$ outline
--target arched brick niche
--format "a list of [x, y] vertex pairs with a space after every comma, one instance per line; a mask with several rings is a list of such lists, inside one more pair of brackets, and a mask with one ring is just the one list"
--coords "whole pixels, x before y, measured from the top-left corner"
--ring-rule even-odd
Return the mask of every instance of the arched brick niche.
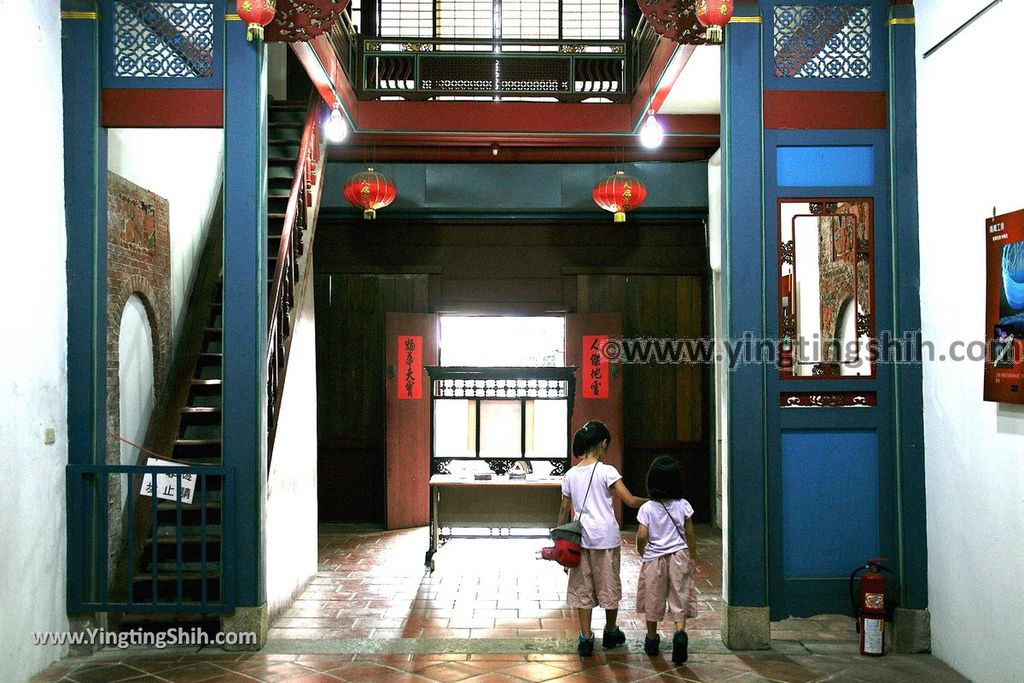
[[[120, 442], [112, 436], [121, 434], [119, 377], [120, 371], [119, 351], [122, 316], [129, 299], [135, 294], [142, 302], [152, 335], [154, 404], [159, 404], [171, 353], [171, 277], [169, 219], [169, 205], [167, 200], [113, 173], [108, 173], [107, 290], [107, 391], [106, 424], [108, 433], [106, 461], [110, 464], [120, 464]], [[120, 477], [111, 477], [109, 503], [112, 553], [119, 547], [120, 510], [122, 497]]]

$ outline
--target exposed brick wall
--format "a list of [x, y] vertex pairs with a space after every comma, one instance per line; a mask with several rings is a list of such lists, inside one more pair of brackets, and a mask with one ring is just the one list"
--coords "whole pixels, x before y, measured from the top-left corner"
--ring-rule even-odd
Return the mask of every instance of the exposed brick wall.
[[839, 216], [822, 216], [819, 220], [819, 261], [820, 325], [824, 363], [833, 363], [842, 360], [836, 352], [842, 353], [839, 325], [845, 306], [852, 305], [855, 288], [859, 309], [864, 314], [871, 314], [871, 298], [868, 286], [870, 275], [868, 261], [857, 258], [858, 244], [867, 245], [870, 239], [870, 227], [867, 204], [863, 202], [840, 203], [837, 209]]
[[[119, 336], [122, 314], [129, 299], [133, 294], [139, 296], [145, 308], [151, 329], [154, 353], [154, 401], [159, 403], [171, 353], [171, 275], [169, 227], [169, 205], [167, 200], [113, 173], [108, 173], [107, 296], [107, 394], [106, 422], [108, 434], [120, 434], [119, 395]], [[120, 546], [120, 516], [121, 486], [120, 477], [111, 478], [109, 503], [112, 555]], [[107, 435], [107, 461], [111, 464], [120, 464], [120, 442]]]

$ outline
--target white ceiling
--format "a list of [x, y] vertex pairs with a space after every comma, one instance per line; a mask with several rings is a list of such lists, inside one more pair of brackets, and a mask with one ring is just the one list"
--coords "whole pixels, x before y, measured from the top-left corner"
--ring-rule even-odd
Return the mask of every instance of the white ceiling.
[[[661, 108], [658, 113], [669, 114], [720, 114], [721, 47], [717, 45], [702, 45], [696, 47]], [[670, 65], [670, 73], [674, 65]], [[678, 52], [675, 59], [679, 59]]]

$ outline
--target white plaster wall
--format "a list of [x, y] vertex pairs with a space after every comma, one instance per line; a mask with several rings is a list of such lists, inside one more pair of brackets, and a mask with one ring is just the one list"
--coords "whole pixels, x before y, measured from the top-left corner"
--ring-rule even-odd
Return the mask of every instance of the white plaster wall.
[[318, 568], [317, 537], [318, 512], [317, 499], [317, 431], [315, 327], [311, 263], [307, 263], [302, 292], [297, 308], [286, 380], [268, 480], [266, 508], [266, 579], [268, 608], [271, 619], [279, 615], [316, 573]]
[[267, 82], [268, 92], [272, 100], [287, 100], [287, 54], [291, 49], [289, 44], [280, 42], [266, 44], [267, 58]]
[[[725, 311], [722, 275], [722, 153], [720, 149], [708, 160], [708, 216], [707, 235], [709, 254], [709, 262], [712, 273], [713, 332], [715, 339], [722, 340], [725, 336]], [[715, 509], [713, 512], [715, 521], [721, 528], [724, 499], [724, 456], [727, 446], [728, 411], [727, 406], [727, 367], [719, 361], [714, 369], [715, 393], [715, 408], [714, 415], [716, 440], [714, 481], [715, 485]]]
[[220, 190], [223, 167], [223, 132], [219, 129], [109, 129], [108, 134], [108, 170], [168, 200], [171, 261], [172, 335], [172, 349], [177, 342], [198, 262]]
[[[118, 340], [119, 400], [119, 424], [122, 437], [136, 444], [143, 444], [154, 404], [154, 358], [151, 326], [143, 303], [139, 295], [132, 295], [126, 303], [122, 315]], [[136, 465], [139, 453], [137, 448], [121, 441], [120, 448], [120, 464], [125, 465]], [[126, 498], [127, 475], [122, 475], [122, 485], [121, 496], [123, 505]]]
[[[984, 0], [964, 2], [917, 2], [917, 57], [922, 319], [924, 337], [942, 351], [951, 341], [984, 339], [984, 221], [995, 208], [1001, 213], [1024, 208], [1024, 135], [1021, 128], [1019, 81], [1024, 68], [1018, 28], [1024, 24], [1024, 1], [1001, 2], [926, 60], [921, 55], [988, 3]], [[1020, 681], [1024, 676], [1019, 653], [1024, 652], [1024, 532], [1024, 407], [982, 402], [981, 362], [927, 362], [924, 367], [924, 418], [928, 520], [929, 596], [933, 653], [978, 683]]]
[[[0, 106], [0, 119], [7, 131], [21, 131], [4, 138], [5, 165], [0, 174], [0, 202], [5, 212], [0, 226], [6, 261], [0, 272], [5, 324], [0, 340], [0, 568], [0, 681], [22, 682], [67, 652], [66, 646], [33, 646], [32, 632], [66, 631], [66, 545], [65, 468], [67, 461], [67, 336], [66, 251], [63, 172], [63, 135], [59, 3], [55, 0], [16, 2], [0, 1], [0, 11], [14, 29], [0, 43], [0, 62], [9, 66], [0, 71], [0, 92], [13, 93], [21, 106]], [[43, 435], [45, 428], [55, 429], [55, 444], [45, 445]], [[31, 111], [31, 124], [26, 128], [26, 111]]]

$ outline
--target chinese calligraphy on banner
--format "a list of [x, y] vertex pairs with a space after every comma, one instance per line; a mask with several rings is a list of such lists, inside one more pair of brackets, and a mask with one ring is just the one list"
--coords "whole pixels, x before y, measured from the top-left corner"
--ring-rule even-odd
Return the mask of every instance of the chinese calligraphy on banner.
[[[158, 473], [156, 477], [156, 498], [174, 501], [177, 500], [177, 485], [178, 475], [167, 473]], [[192, 504], [195, 485], [195, 475], [190, 473], [184, 473], [180, 475], [181, 487], [180, 501], [184, 504]], [[149, 497], [153, 496], [153, 476], [147, 473], [143, 478], [140, 494]], [[184, 467], [181, 463], [173, 462], [155, 458], [148, 458], [147, 466], [171, 466]]]
[[582, 397], [586, 399], [609, 399], [609, 365], [608, 360], [604, 353], [604, 347], [608, 341], [608, 335], [584, 335], [582, 338], [583, 376], [581, 377]]
[[398, 336], [398, 362], [399, 370], [397, 374], [398, 389], [398, 399], [420, 399], [422, 395], [422, 377], [423, 373], [422, 356], [422, 336]]

